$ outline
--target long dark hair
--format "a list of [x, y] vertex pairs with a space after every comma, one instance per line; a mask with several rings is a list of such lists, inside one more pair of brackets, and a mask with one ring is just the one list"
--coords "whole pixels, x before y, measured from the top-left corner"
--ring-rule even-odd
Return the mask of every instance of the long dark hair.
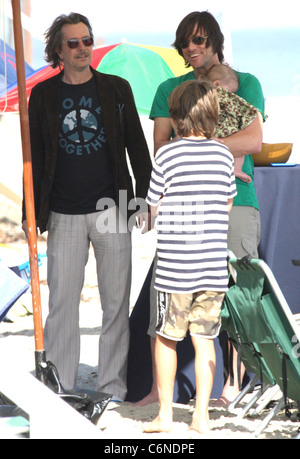
[[[174, 41], [173, 45], [177, 50], [179, 54], [183, 57], [181, 43], [193, 34], [196, 26], [197, 28], [197, 32], [201, 32], [208, 36], [206, 43], [206, 48], [212, 45], [214, 53], [218, 54], [219, 61], [222, 63], [224, 60], [224, 36], [221, 31], [220, 27], [218, 23], [212, 14], [206, 11], [200, 12], [196, 11], [189, 14], [182, 20], [177, 29], [175, 43]], [[191, 66], [186, 60], [186, 67]]]
[[85, 24], [88, 28], [90, 36], [93, 38], [92, 28], [88, 19], [84, 16], [80, 14], [76, 13], [71, 13], [68, 15], [63, 14], [57, 17], [49, 28], [45, 33], [45, 39], [46, 43], [45, 52], [45, 59], [51, 66], [53, 68], [61, 67], [61, 60], [58, 54], [60, 52], [63, 38], [62, 33], [62, 27], [67, 24], [77, 24], [81, 23]]

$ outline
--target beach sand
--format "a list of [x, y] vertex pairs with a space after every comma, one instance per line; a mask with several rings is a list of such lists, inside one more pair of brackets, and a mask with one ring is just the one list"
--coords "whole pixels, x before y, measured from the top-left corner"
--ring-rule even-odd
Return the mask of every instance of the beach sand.
[[[186, 405], [174, 404], [174, 428], [170, 433], [152, 434], [143, 433], [142, 426], [143, 422], [151, 421], [158, 413], [158, 404], [154, 403], [144, 407], [139, 407], [127, 402], [119, 404], [110, 402], [101, 417], [97, 426], [104, 440], [115, 440], [119, 439], [128, 440], [141, 439], [166, 441], [187, 440], [202, 438], [217, 439], [250, 439], [255, 438], [253, 434], [261, 421], [266, 416], [267, 410], [255, 417], [248, 416], [240, 420], [238, 416], [249, 397], [230, 414], [224, 407], [214, 407], [210, 403], [210, 414], [211, 432], [204, 436], [188, 430], [196, 401], [192, 400]], [[92, 251], [86, 269], [85, 285], [82, 294], [80, 307], [81, 355], [77, 386], [83, 389], [95, 390], [98, 356], [98, 341], [101, 330], [101, 310], [96, 278], [95, 262]], [[25, 294], [10, 311], [9, 316], [13, 323], [0, 322], [0, 352], [4, 350], [10, 354], [16, 365], [20, 365], [30, 373], [35, 374], [34, 349], [34, 335], [31, 298], [31, 294]], [[137, 232], [133, 236], [133, 278], [131, 302], [131, 307], [134, 305], [152, 260], [155, 246], [155, 234], [142, 235]], [[9, 266], [22, 263], [28, 256], [28, 248], [20, 228], [9, 219], [0, 219], [0, 259], [7, 261]], [[296, 434], [300, 424], [287, 419], [283, 411], [276, 416], [258, 437], [260, 439], [292, 439]], [[40, 268], [40, 283], [43, 317], [44, 322], [47, 316], [48, 298], [48, 289], [46, 279], [46, 264], [44, 259]], [[46, 254], [46, 238], [39, 238], [38, 247], [40, 254]]]

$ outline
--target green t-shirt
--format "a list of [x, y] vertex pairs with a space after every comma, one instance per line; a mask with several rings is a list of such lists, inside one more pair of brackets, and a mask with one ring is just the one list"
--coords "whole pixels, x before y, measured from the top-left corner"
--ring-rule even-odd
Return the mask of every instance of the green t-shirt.
[[[150, 113], [150, 119], [153, 119], [157, 117], [170, 117], [169, 111], [168, 98], [172, 91], [183, 82], [196, 79], [192, 71], [184, 75], [177, 77], [171, 78], [160, 84], [157, 90]], [[255, 106], [261, 113], [264, 119], [264, 99], [262, 89], [260, 83], [256, 77], [251, 74], [236, 71], [239, 79], [239, 88], [236, 94], [244, 99], [249, 103]], [[258, 202], [256, 196], [253, 178], [254, 165], [253, 160], [251, 155], [246, 155], [245, 158], [242, 170], [251, 177], [251, 184], [242, 181], [236, 177], [237, 195], [234, 199], [233, 205], [246, 206], [250, 206], [259, 209]]]

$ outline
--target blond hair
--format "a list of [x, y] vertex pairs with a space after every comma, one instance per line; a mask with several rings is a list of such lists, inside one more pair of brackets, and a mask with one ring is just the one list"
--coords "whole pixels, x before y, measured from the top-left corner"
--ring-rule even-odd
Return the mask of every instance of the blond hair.
[[219, 118], [219, 106], [218, 97], [216, 89], [210, 82], [206, 81], [191, 80], [183, 83], [176, 88], [169, 96], [169, 109], [170, 115], [176, 126], [177, 134], [182, 137], [197, 136], [203, 136], [210, 139], [214, 135]]

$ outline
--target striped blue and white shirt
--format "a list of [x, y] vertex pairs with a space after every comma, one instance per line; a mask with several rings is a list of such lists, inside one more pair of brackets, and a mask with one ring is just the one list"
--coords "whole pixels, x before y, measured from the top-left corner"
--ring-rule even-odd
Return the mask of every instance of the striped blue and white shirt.
[[235, 180], [233, 168], [233, 157], [228, 148], [224, 145], [212, 140], [179, 139], [159, 149], [154, 161], [150, 184], [146, 200], [148, 204], [155, 206], [159, 205], [159, 211], [156, 224], [157, 228], [157, 241], [158, 261], [155, 284], [155, 288], [162, 291], [184, 293], [209, 290], [226, 292], [228, 285], [228, 277], [227, 264], [228, 199], [233, 198], [236, 194]]

